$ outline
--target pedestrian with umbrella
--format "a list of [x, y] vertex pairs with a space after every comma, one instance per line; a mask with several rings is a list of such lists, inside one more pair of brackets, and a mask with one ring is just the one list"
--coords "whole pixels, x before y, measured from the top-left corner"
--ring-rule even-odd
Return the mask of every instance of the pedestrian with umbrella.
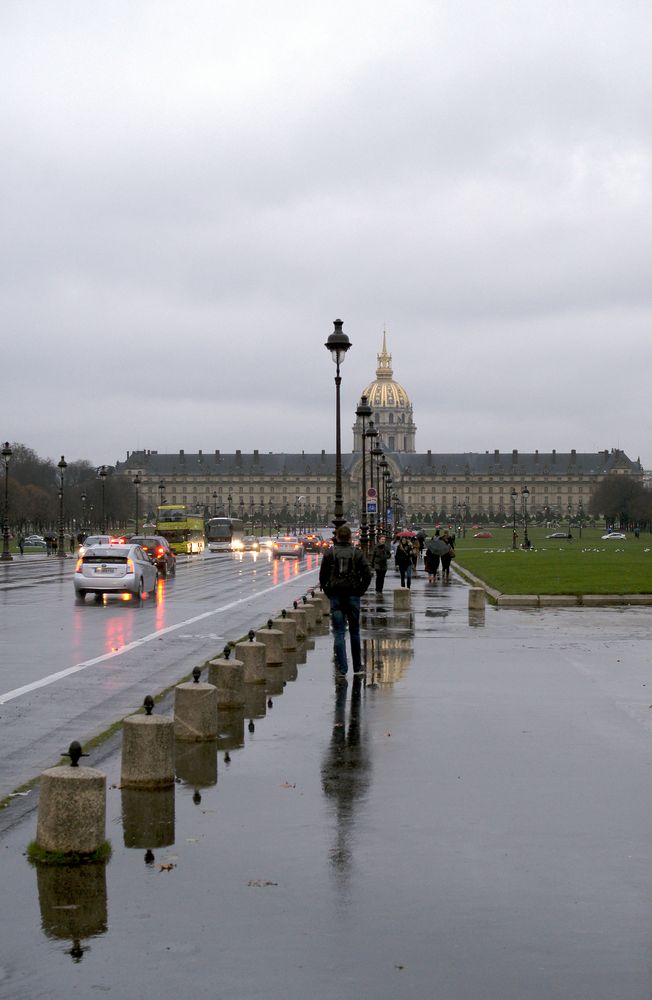
[[440, 561], [444, 555], [448, 553], [450, 546], [440, 536], [439, 529], [436, 529], [435, 534], [426, 544], [426, 553], [424, 560], [429, 577], [429, 582], [434, 583], [437, 577]]

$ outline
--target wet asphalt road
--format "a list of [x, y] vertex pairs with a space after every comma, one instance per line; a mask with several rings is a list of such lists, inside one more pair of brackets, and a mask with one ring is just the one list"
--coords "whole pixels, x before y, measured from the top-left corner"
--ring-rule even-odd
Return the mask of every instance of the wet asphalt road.
[[54, 763], [74, 738], [83, 743], [139, 707], [146, 693], [156, 694], [192, 671], [193, 666], [219, 654], [226, 640], [238, 638], [287, 607], [317, 582], [317, 556], [307, 555], [301, 562], [245, 553], [241, 556], [214, 554], [179, 559], [176, 576], [158, 581], [156, 592], [140, 605], [112, 596], [99, 605], [89, 596], [82, 605], [75, 602], [72, 580], [74, 559], [25, 558], [0, 567], [0, 799]]
[[152, 995], [168, 1000], [189, 996], [233, 1000], [344, 1000], [372, 997], [376, 1000], [648, 1000], [652, 992], [652, 647], [652, 609], [514, 611], [488, 607], [484, 616], [468, 614], [464, 585], [428, 587], [422, 577], [414, 581], [412, 614], [394, 614], [390, 595], [363, 599], [364, 677], [338, 692], [332, 681], [332, 638], [320, 633], [268, 683], [268, 692], [244, 713], [222, 717], [219, 743], [177, 748], [177, 785], [165, 794], [129, 796], [119, 789], [120, 747], [94, 763], [108, 775], [107, 830], [115, 851], [108, 866], [79, 872], [33, 870], [21, 854], [35, 831], [35, 814], [28, 814], [0, 835], [0, 878], [5, 902], [0, 943], [0, 997], [15, 1000], [108, 994], [129, 1000]]

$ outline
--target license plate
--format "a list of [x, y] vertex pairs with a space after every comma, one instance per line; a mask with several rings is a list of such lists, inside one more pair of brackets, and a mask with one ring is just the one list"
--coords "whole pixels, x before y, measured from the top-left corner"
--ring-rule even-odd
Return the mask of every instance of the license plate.
[[95, 568], [95, 574], [115, 574], [115, 567], [102, 565]]

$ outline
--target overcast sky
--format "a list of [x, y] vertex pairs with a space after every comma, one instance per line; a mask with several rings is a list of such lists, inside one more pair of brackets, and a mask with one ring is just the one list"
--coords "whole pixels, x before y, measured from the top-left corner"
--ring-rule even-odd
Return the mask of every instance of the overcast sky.
[[342, 370], [343, 448], [350, 451], [354, 408], [362, 390], [373, 378], [385, 326], [395, 374], [413, 401], [418, 451], [591, 450], [619, 447], [652, 468], [649, 409], [652, 362], [652, 189], [652, 15], [649, 0], [476, 0], [352, 0], [263, 2], [259, 0], [110, 0], [4, 0], [0, 7], [0, 101], [2, 209], [0, 274], [2, 345], [1, 438], [26, 443], [42, 455], [112, 464], [134, 449], [334, 451], [334, 367], [323, 345], [339, 316], [353, 344]]

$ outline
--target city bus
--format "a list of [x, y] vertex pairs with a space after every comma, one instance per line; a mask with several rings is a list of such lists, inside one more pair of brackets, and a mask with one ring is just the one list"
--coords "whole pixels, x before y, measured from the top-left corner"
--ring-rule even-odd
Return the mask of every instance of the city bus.
[[206, 538], [209, 551], [242, 551], [244, 547], [243, 541], [245, 533], [244, 523], [242, 519], [222, 516], [209, 518], [205, 525]]
[[177, 504], [168, 504], [157, 507], [156, 533], [165, 537], [176, 554], [191, 554], [203, 552], [205, 547], [204, 520], [201, 514], [191, 513], [185, 505]]

